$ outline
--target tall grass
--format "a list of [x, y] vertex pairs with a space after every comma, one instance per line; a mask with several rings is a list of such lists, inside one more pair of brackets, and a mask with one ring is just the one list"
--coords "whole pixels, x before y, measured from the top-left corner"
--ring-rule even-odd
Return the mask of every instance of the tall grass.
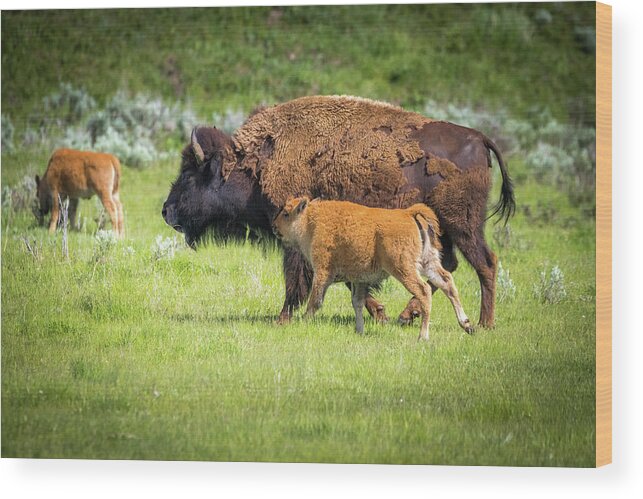
[[[36, 227], [30, 213], [3, 210], [2, 307], [2, 456], [217, 460], [243, 460], [592, 466], [594, 457], [594, 240], [592, 223], [582, 219], [568, 227], [562, 217], [554, 219], [555, 230], [529, 223], [522, 212], [512, 221], [512, 240], [498, 250], [514, 288], [514, 298], [498, 300], [498, 327], [468, 336], [461, 332], [447, 299], [439, 293], [434, 299], [430, 343], [417, 344], [417, 331], [392, 324], [381, 326], [367, 321], [365, 337], [353, 334], [353, 313], [348, 292], [341, 286], [331, 287], [324, 308], [313, 321], [304, 321], [298, 313], [290, 326], [277, 326], [274, 321], [283, 299], [280, 253], [273, 247], [260, 248], [247, 244], [211, 244], [194, 252], [175, 239], [158, 214], [176, 164], [165, 161], [153, 170], [124, 170], [122, 197], [126, 210], [127, 240], [116, 243], [89, 221], [84, 230], [69, 232], [69, 260], [63, 260], [61, 234], [49, 237], [44, 228]], [[564, 270], [567, 298], [559, 303], [544, 302], [532, 293], [544, 265], [553, 262]], [[465, 263], [454, 273], [466, 311], [474, 317], [478, 308], [478, 280]], [[523, 203], [545, 198], [563, 214], [570, 208], [564, 194], [534, 184], [521, 192]], [[392, 318], [403, 309], [409, 295], [395, 281], [387, 281], [380, 295]], [[94, 203], [80, 202], [91, 221], [98, 209]]]

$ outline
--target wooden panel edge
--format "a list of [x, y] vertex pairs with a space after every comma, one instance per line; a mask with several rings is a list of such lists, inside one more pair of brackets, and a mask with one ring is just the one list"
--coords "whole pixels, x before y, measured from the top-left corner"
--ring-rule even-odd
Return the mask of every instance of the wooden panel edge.
[[612, 286], [612, 240], [611, 231], [612, 201], [611, 197], [612, 185], [612, 6], [596, 2], [596, 9], [596, 467], [612, 463]]

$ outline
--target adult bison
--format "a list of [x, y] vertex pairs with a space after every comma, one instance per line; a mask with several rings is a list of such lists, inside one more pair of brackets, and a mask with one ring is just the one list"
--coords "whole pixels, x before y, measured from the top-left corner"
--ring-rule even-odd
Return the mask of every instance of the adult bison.
[[[419, 202], [428, 204], [438, 215], [444, 233], [442, 239], [444, 268], [452, 272], [457, 267], [456, 246], [476, 270], [481, 284], [480, 325], [490, 327], [494, 324], [495, 285], [497, 259], [484, 240], [487, 202], [491, 186], [491, 150], [497, 156], [502, 176], [501, 194], [493, 212], [506, 221], [515, 210], [512, 184], [500, 153], [492, 141], [478, 131], [442, 121], [436, 121], [385, 103], [348, 96], [316, 96], [302, 98], [256, 111], [231, 137], [216, 128], [202, 127], [193, 130], [190, 144], [183, 151], [180, 172], [163, 207], [162, 214], [167, 224], [184, 234], [188, 244], [192, 246], [210, 229], [225, 237], [243, 237], [248, 227], [269, 236], [272, 220], [291, 195], [350, 201], [373, 207], [405, 208]], [[309, 294], [312, 272], [300, 253], [285, 248], [283, 262], [287, 294], [279, 319], [286, 322]], [[369, 313], [378, 319], [385, 319], [383, 307], [369, 295], [366, 305]], [[399, 318], [409, 323], [420, 308], [413, 298]]]

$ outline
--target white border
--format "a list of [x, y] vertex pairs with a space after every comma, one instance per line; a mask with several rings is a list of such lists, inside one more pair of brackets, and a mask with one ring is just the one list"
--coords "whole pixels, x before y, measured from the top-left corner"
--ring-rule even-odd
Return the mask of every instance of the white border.
[[[643, 87], [640, 52], [643, 46], [642, 3], [632, 0], [612, 0], [613, 10], [613, 269], [613, 391], [614, 395], [613, 442], [613, 464], [600, 469], [513, 468], [424, 466], [389, 466], [286, 464], [40, 460], [0, 459], [0, 492], [5, 497], [86, 498], [144, 497], [167, 498], [202, 496], [221, 497], [305, 497], [319, 498], [354, 496], [391, 498], [413, 496], [484, 498], [533, 498], [570, 496], [588, 498], [641, 496], [643, 485], [641, 381], [643, 377], [641, 321], [639, 317], [640, 299], [642, 230], [640, 201], [643, 184], [641, 157], [641, 94]], [[191, 0], [183, 6], [177, 1], [56, 1], [51, 3], [29, 0], [0, 0], [1, 9], [195, 6], [292, 4], [303, 2], [257, 1], [220, 2]], [[357, 0], [348, 2], [319, 1], [315, 4], [401, 3]]]

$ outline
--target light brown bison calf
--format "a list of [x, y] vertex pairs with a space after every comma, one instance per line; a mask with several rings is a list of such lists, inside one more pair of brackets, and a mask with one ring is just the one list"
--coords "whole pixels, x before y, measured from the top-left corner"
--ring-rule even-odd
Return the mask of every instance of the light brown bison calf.
[[60, 214], [58, 196], [62, 199], [69, 198], [69, 218], [71, 226], [74, 226], [77, 207], [80, 198], [89, 199], [92, 195], [97, 194], [110, 217], [114, 232], [121, 237], [123, 233], [123, 210], [119, 195], [119, 186], [121, 174], [121, 166], [119, 160], [111, 154], [64, 149], [57, 149], [52, 155], [49, 161], [47, 169], [42, 179], [36, 174], [37, 192], [40, 212], [36, 214], [41, 224], [44, 220], [44, 216], [51, 211], [51, 219], [49, 225], [49, 232], [53, 233], [56, 228]]
[[388, 275], [394, 276], [419, 301], [422, 313], [422, 322], [419, 339], [428, 340], [432, 294], [430, 286], [422, 279], [422, 275], [426, 276], [431, 284], [444, 291], [453, 305], [459, 323], [464, 330], [470, 333], [473, 329], [461, 305], [456, 287], [450, 273], [443, 268], [440, 262], [439, 226], [435, 213], [424, 204], [416, 204], [406, 209], [395, 210], [366, 207], [349, 202], [313, 200], [304, 197], [289, 199], [273, 223], [273, 232], [287, 244], [296, 247], [310, 263], [314, 271], [312, 289], [307, 308], [307, 315], [312, 315], [321, 307], [325, 293], [330, 284], [337, 281], [350, 282], [352, 290], [352, 303], [355, 311], [357, 332], [362, 333], [364, 328], [363, 309], [369, 288], [376, 286]]

